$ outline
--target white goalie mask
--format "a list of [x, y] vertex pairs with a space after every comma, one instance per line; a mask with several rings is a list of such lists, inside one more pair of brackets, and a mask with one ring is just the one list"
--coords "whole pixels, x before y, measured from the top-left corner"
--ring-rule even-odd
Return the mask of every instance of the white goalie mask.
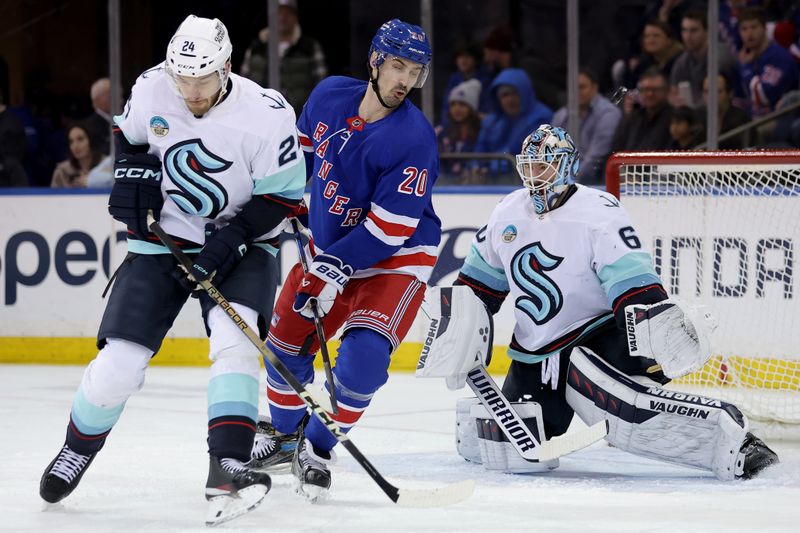
[[547, 124], [540, 126], [523, 141], [521, 153], [516, 156], [516, 167], [524, 186], [530, 190], [537, 214], [541, 214], [553, 208], [559, 197], [574, 181], [580, 165], [580, 156], [572, 139], [564, 129]]
[[173, 89], [181, 98], [186, 98], [189, 90], [199, 91], [201, 97], [210, 98], [219, 91], [217, 102], [225, 95], [229, 71], [227, 65], [231, 56], [232, 46], [227, 29], [219, 19], [210, 19], [189, 15], [181, 24], [168, 44], [165, 65], [166, 71], [172, 81]]

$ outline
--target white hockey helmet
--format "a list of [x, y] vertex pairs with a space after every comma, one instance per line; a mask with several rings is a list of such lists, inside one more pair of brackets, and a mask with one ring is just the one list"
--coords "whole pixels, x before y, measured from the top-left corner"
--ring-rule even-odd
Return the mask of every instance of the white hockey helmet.
[[202, 78], [213, 73], [217, 73], [219, 84], [220, 98], [224, 95], [229, 71], [226, 67], [232, 52], [232, 46], [226, 26], [218, 19], [201, 18], [190, 14], [181, 24], [167, 46], [165, 67], [167, 72], [172, 80], [177, 83], [179, 75], [182, 79], [191, 78]]
[[542, 213], [552, 208], [560, 195], [574, 182], [580, 163], [580, 155], [570, 135], [562, 128], [543, 123], [523, 141], [521, 151], [516, 157], [516, 167], [524, 186], [530, 190], [537, 213]]

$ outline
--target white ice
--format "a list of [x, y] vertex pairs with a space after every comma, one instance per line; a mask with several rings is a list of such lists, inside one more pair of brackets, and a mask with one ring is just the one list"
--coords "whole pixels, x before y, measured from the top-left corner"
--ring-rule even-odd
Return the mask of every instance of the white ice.
[[[751, 482], [719, 482], [708, 473], [637, 458], [601, 443], [562, 459], [560, 468], [548, 474], [525, 476], [488, 473], [481, 466], [467, 463], [455, 453], [453, 432], [455, 400], [467, 392], [448, 392], [442, 380], [419, 380], [408, 374], [393, 374], [350, 437], [386, 478], [402, 488], [431, 487], [474, 478], [478, 488], [468, 501], [441, 509], [406, 509], [395, 506], [341, 446], [329, 501], [312, 505], [293, 492], [289, 474], [273, 476], [273, 488], [260, 508], [220, 527], [229, 531], [409, 532], [428, 531], [546, 531], [678, 531], [683, 532], [706, 531], [800, 531], [800, 447], [778, 442], [774, 444], [783, 462]], [[205, 436], [207, 369], [151, 367], [144, 390], [129, 400], [122, 417], [76, 491], [59, 505], [47, 507], [37, 494], [41, 472], [62, 445], [71, 400], [82, 374], [82, 368], [65, 366], [0, 366], [0, 531], [115, 532], [152, 531], [167, 532], [202, 531], [206, 507], [203, 492], [207, 468]]]

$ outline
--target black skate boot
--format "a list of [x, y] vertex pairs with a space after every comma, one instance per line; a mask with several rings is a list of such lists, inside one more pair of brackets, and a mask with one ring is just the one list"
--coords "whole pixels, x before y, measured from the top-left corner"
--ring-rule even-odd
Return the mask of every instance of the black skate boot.
[[762, 441], [753, 434], [748, 432], [740, 450], [740, 454], [744, 456], [741, 473], [737, 474], [737, 478], [744, 479], [750, 479], [758, 475], [761, 471], [770, 466], [779, 462], [777, 454], [772, 450]]
[[267, 417], [259, 417], [256, 434], [252, 451], [249, 466], [255, 470], [267, 472], [275, 472], [289, 470], [299, 437], [299, 431], [289, 434], [278, 434]]
[[209, 474], [205, 491], [206, 498], [209, 502], [209, 509], [205, 525], [213, 526], [230, 520], [252, 510], [259, 505], [271, 488], [271, 478], [267, 474], [255, 471], [249, 468], [249, 463], [243, 463], [235, 459], [210, 456]]
[[321, 450], [313, 446], [305, 437], [301, 435], [292, 464], [292, 472], [296, 479], [295, 484], [296, 492], [304, 496], [314, 503], [326, 498], [331, 484], [331, 473], [328, 466], [337, 460], [334, 452]]
[[68, 496], [77, 486], [86, 470], [93, 460], [96, 454], [84, 455], [79, 454], [70, 449], [68, 445], [64, 444], [60, 452], [47, 467], [40, 481], [40, 497], [50, 503], [56, 503]]

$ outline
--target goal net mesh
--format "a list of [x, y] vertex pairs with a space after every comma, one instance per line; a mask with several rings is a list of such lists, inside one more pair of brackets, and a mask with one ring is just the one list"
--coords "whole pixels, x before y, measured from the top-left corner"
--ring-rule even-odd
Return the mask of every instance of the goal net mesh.
[[713, 356], [703, 369], [673, 382], [669, 387], [705, 394], [736, 404], [751, 420], [754, 426], [766, 427], [772, 437], [795, 438], [800, 427], [800, 303], [795, 282], [795, 248], [800, 240], [800, 152], [615, 154], [607, 167], [609, 191], [617, 192], [643, 241], [649, 245], [657, 271], [671, 296], [708, 306], [720, 323], [712, 338]]

